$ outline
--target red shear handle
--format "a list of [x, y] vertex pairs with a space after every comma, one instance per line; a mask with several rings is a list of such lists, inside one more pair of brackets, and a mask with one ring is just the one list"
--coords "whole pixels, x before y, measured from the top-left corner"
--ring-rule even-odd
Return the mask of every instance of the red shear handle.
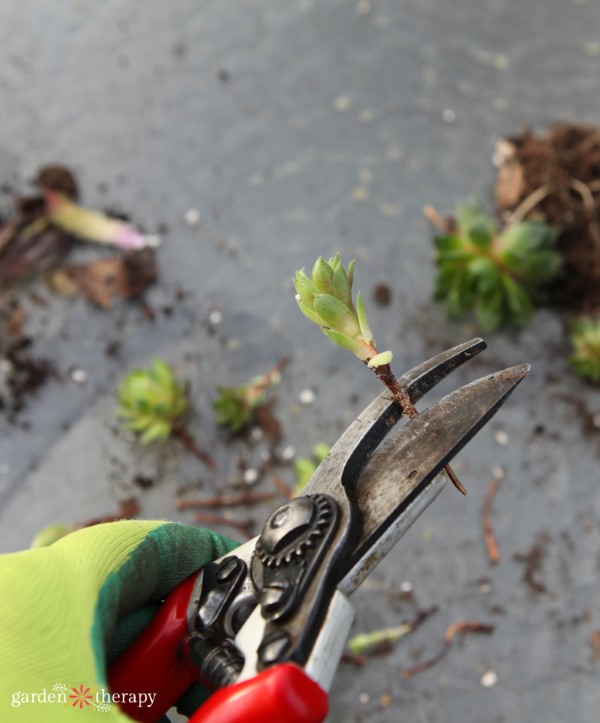
[[[197, 572], [171, 592], [151, 622], [134, 642], [109, 668], [108, 681], [111, 693], [119, 695], [118, 703], [121, 709], [134, 720], [146, 723], [154, 723], [178, 700], [194, 680], [183, 664], [178, 654], [178, 645], [188, 633], [187, 611]], [[146, 698], [145, 706], [139, 706], [140, 694], [155, 694], [155, 698]]]
[[218, 690], [208, 700], [190, 719], [190, 723], [323, 723], [328, 711], [328, 697], [326, 692], [297, 666], [290, 663], [285, 663], [266, 670], [251, 679]]

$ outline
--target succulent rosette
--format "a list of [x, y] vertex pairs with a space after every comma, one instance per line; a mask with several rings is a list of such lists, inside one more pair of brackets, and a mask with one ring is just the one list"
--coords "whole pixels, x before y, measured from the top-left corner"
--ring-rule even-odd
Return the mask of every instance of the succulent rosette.
[[359, 290], [355, 305], [352, 298], [354, 260], [345, 269], [338, 253], [326, 262], [321, 256], [316, 260], [310, 279], [306, 274], [304, 269], [297, 271], [294, 278], [296, 293], [296, 300], [302, 312], [321, 329], [324, 334], [334, 343], [351, 351], [360, 359], [372, 368], [390, 363], [392, 356], [391, 351], [378, 352], [368, 320], [365, 305]]
[[143, 444], [167, 440], [188, 407], [187, 386], [178, 381], [171, 366], [159, 358], [153, 358], [149, 370], [139, 369], [133, 370], [125, 376], [118, 389], [118, 402], [117, 415], [124, 419], [125, 427], [138, 433]]
[[573, 348], [573, 353], [570, 360], [577, 372], [585, 379], [595, 384], [600, 384], [600, 317], [583, 317], [573, 322], [571, 329], [571, 341]]
[[557, 237], [557, 230], [540, 221], [523, 221], [509, 225], [498, 233], [493, 219], [474, 201], [458, 207], [454, 223], [449, 224], [448, 231], [434, 238], [438, 271], [434, 295], [437, 300], [444, 300], [448, 315], [455, 318], [473, 310], [480, 325], [488, 332], [506, 325], [522, 327], [530, 321], [535, 305], [543, 301], [543, 290], [546, 285], [557, 278], [561, 271], [562, 261], [560, 254], [553, 248]]
[[288, 357], [282, 359], [267, 373], [253, 377], [248, 383], [238, 386], [217, 386], [218, 397], [213, 403], [213, 408], [216, 413], [216, 420], [219, 425], [228, 428], [232, 433], [237, 434], [247, 427], [253, 420], [257, 411], [265, 402], [269, 390], [280, 383], [282, 370], [289, 363]]

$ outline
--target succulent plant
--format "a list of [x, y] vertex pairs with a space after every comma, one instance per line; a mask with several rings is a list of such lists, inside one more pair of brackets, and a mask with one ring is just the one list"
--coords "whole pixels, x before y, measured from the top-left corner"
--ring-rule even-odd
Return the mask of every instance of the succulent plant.
[[213, 407], [216, 413], [216, 419], [218, 424], [228, 429], [235, 434], [239, 433], [251, 423], [257, 410], [265, 401], [266, 396], [269, 390], [280, 382], [282, 369], [288, 363], [288, 359], [284, 358], [275, 367], [265, 374], [254, 377], [248, 383], [238, 386], [217, 386], [218, 396], [213, 403]]
[[171, 366], [159, 358], [152, 358], [150, 370], [137, 369], [130, 372], [125, 376], [118, 389], [118, 406], [117, 415], [125, 420], [125, 427], [138, 433], [143, 444], [166, 440], [173, 432], [175, 427], [182, 417], [188, 406], [186, 385], [178, 381]]
[[392, 353], [388, 351], [381, 353], [377, 350], [369, 324], [362, 295], [358, 292], [355, 305], [352, 298], [352, 290], [354, 267], [354, 261], [350, 262], [347, 271], [342, 264], [338, 253], [327, 262], [321, 257], [317, 258], [310, 279], [303, 269], [295, 272], [294, 282], [296, 293], [296, 300], [302, 312], [321, 329], [326, 336], [336, 344], [350, 350], [360, 359], [372, 368], [388, 364], [392, 358]]
[[509, 225], [498, 231], [492, 217], [485, 213], [477, 203], [471, 202], [458, 207], [454, 223], [449, 223], [443, 233], [434, 238], [438, 271], [434, 295], [437, 300], [444, 300], [448, 315], [455, 318], [473, 310], [480, 325], [489, 332], [508, 324], [519, 327], [525, 326], [530, 320], [535, 305], [543, 299], [542, 288], [559, 275], [562, 264], [561, 256], [553, 248], [557, 235], [557, 230], [540, 221], [523, 221]]
[[600, 316], [595, 318], [589, 317], [583, 317], [573, 322], [570, 333], [573, 352], [570, 361], [579, 374], [585, 379], [595, 384], [600, 384]]

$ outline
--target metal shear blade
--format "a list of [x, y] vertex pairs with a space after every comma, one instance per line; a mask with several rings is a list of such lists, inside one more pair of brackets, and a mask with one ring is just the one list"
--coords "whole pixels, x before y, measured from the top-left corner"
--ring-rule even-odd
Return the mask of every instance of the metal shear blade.
[[444, 487], [445, 481], [432, 488], [430, 484], [439, 472], [488, 421], [529, 371], [529, 364], [524, 364], [503, 370], [477, 380], [449, 394], [423, 412], [382, 445], [372, 457], [362, 473], [356, 489], [356, 501], [362, 516], [362, 530], [360, 539], [350, 560], [347, 572], [352, 573], [343, 586], [345, 593], [352, 592], [403, 533], [407, 525], [399, 526], [393, 539], [386, 539], [383, 544], [384, 549], [377, 543], [419, 496], [420, 513]]

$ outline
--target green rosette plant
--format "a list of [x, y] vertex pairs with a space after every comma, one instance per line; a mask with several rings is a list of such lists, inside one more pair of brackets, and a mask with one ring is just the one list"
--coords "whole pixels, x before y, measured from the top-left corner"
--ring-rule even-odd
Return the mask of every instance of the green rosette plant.
[[207, 453], [198, 448], [185, 428], [184, 415], [188, 408], [188, 385], [178, 380], [172, 367], [162, 359], [152, 358], [150, 369], [136, 369], [126, 374], [118, 388], [118, 406], [116, 412], [117, 416], [123, 419], [125, 427], [139, 435], [140, 441], [144, 444], [163, 442], [172, 436], [179, 440], [187, 449], [209, 467], [214, 468], [214, 462]]
[[217, 386], [218, 396], [212, 406], [215, 411], [217, 424], [226, 428], [234, 434], [241, 433], [253, 420], [257, 411], [265, 402], [268, 391], [280, 382], [282, 369], [287, 365], [288, 359], [284, 357], [275, 367], [265, 374], [254, 377], [248, 383], [238, 386]]
[[524, 327], [530, 321], [535, 306], [544, 300], [543, 290], [546, 285], [558, 277], [562, 268], [562, 258], [554, 248], [558, 230], [540, 221], [528, 220], [510, 224], [499, 232], [494, 221], [476, 202], [472, 201], [458, 207], [455, 219], [445, 224], [440, 235], [435, 236], [433, 242], [436, 250], [435, 261], [438, 268], [434, 294], [435, 299], [444, 301], [449, 317], [459, 317], [473, 310], [479, 324], [485, 331], [492, 331], [504, 326]]
[[140, 439], [143, 444], [164, 441], [170, 437], [176, 425], [181, 419], [188, 407], [187, 385], [178, 381], [171, 366], [159, 358], [152, 358], [150, 369], [137, 369], [130, 372], [125, 376], [118, 389], [118, 402], [117, 415], [125, 420], [125, 426], [140, 435]]
[[570, 358], [571, 363], [581, 377], [595, 384], [600, 384], [600, 317], [582, 317], [571, 324], [570, 336], [573, 349], [573, 353]]

